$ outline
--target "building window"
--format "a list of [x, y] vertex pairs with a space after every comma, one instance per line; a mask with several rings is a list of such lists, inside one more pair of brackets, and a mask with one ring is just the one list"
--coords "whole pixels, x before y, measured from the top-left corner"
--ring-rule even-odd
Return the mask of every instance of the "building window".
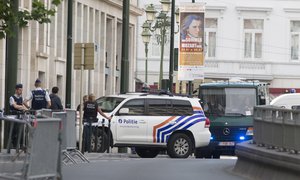
[[205, 21], [205, 45], [207, 49], [206, 52], [206, 57], [216, 57], [216, 42], [217, 24], [217, 18], [206, 18]]
[[291, 21], [291, 30], [290, 28], [291, 34], [291, 59], [294, 60], [299, 60], [299, 54], [300, 48], [299, 50], [300, 34], [300, 21]]
[[262, 39], [263, 35], [264, 21], [261, 19], [244, 19], [244, 57], [247, 58], [262, 58]]

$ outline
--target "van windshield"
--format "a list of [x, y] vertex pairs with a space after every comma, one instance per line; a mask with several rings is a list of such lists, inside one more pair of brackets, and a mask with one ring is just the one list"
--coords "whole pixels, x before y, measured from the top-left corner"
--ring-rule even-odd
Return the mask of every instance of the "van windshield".
[[218, 116], [249, 116], [253, 114], [253, 108], [256, 104], [256, 90], [253, 88], [214, 88], [216, 89], [211, 88], [209, 89], [202, 89], [201, 92], [201, 98], [203, 101], [203, 108], [205, 112], [209, 117], [209, 115]]
[[96, 101], [98, 105], [104, 113], [105, 112], [111, 112], [126, 98], [116, 97], [107, 97], [103, 96], [105, 97], [101, 97], [96, 100]]

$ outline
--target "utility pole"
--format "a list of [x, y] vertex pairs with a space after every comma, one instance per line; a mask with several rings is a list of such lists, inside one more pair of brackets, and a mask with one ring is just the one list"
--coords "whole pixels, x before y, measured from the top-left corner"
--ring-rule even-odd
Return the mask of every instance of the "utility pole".
[[[123, 0], [123, 12], [122, 31], [122, 53], [121, 66], [121, 70], [120, 89], [121, 93], [125, 93], [128, 92], [129, 86], [129, 61], [128, 59], [129, 43], [128, 39], [129, 35], [129, 8], [130, 0]], [[121, 153], [125, 153], [127, 152], [127, 148], [118, 148], [118, 152]]]
[[[13, 95], [14, 94], [15, 86], [17, 82], [17, 71], [18, 65], [17, 67], [18, 61], [18, 37], [19, 29], [18, 24], [11, 24], [13, 28], [12, 29], [13, 36], [7, 36], [6, 43], [6, 54], [5, 79], [5, 101], [4, 99], [5, 107], [5, 113], [8, 114], [10, 109], [9, 102], [9, 97]], [[19, 11], [19, 0], [14, 0], [10, 1], [10, 3], [11, 7], [12, 5], [14, 11]], [[7, 131], [4, 132], [4, 143], [6, 146], [7, 142], [6, 141], [8, 136], [8, 126], [10, 124], [5, 123], [5, 128], [3, 129], [7, 130]]]
[[[67, 108], [71, 108], [71, 96], [72, 82], [71, 84], [72, 76], [72, 26], [73, 4], [73, 0], [68, 0], [68, 8], [67, 27], [67, 48], [66, 67], [66, 81], [65, 106]], [[81, 96], [80, 99], [82, 98]]]
[[[192, 81], [188, 81], [188, 95], [191, 96], [192, 96]], [[192, 0], [192, 3], [195, 3], [195, 0]]]
[[172, 0], [171, 9], [171, 25], [170, 42], [170, 52], [169, 69], [169, 90], [172, 94], [173, 90], [173, 79], [174, 63], [174, 31], [175, 19], [174, 21], [175, 15], [175, 0]]
[[129, 6], [130, 0], [123, 0], [123, 12], [122, 31], [122, 51], [121, 70], [120, 89], [121, 93], [125, 93], [128, 92], [129, 86], [129, 63], [128, 57], [129, 45], [128, 39], [129, 35]]

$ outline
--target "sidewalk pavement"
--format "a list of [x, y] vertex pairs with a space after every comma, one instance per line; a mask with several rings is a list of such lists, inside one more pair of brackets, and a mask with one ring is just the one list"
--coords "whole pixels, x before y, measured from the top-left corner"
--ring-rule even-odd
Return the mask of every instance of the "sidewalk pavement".
[[[85, 153], [84, 156], [91, 162], [95, 162], [101, 160], [112, 160], [125, 159], [136, 158], [140, 158], [137, 154], [125, 153], [121, 153], [113, 152], [111, 153]], [[164, 154], [160, 154], [156, 157], [159, 158], [169, 158], [169, 156]]]

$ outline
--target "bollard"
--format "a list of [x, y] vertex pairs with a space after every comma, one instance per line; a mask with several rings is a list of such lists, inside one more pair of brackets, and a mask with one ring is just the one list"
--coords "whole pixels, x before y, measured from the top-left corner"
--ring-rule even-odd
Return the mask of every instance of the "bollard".
[[[108, 142], [107, 153], [110, 153], [110, 130], [111, 124], [111, 120], [108, 120]], [[103, 137], [103, 142], [104, 140], [104, 135]]]
[[102, 142], [100, 143], [102, 143], [101, 148], [102, 146], [103, 151], [105, 151], [105, 144], [104, 139], [105, 127], [104, 122], [105, 124], [105, 119], [102, 119], [102, 135], [101, 133], [102, 138]]
[[13, 139], [12, 138], [14, 126], [15, 123], [14, 122], [10, 122], [9, 139], [8, 137], [7, 146], [7, 153], [9, 154], [12, 147], [11, 146]]
[[96, 126], [95, 125], [94, 130], [95, 143], [94, 148], [94, 152], [99, 152], [97, 151], [98, 141], [98, 127]]

